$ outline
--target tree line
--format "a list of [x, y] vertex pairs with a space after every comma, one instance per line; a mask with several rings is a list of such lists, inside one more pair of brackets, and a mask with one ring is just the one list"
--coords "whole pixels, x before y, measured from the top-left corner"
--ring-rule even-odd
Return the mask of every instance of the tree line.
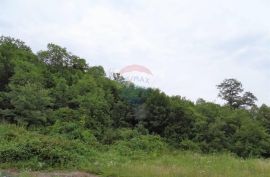
[[99, 66], [90, 67], [84, 59], [69, 52], [66, 48], [53, 44], [48, 44], [47, 49], [35, 53], [22, 41], [8, 37], [0, 37], [0, 119], [2, 123], [15, 124], [26, 127], [29, 131], [36, 130], [48, 134], [52, 132], [73, 139], [88, 141], [85, 137], [88, 132], [99, 142], [103, 144], [113, 144], [119, 137], [118, 130], [123, 128], [135, 130], [141, 134], [149, 134], [158, 135], [172, 147], [187, 150], [198, 151], [207, 153], [218, 152], [231, 152], [243, 157], [255, 156], [270, 157], [270, 108], [265, 104], [259, 107], [254, 103], [258, 100], [250, 91], [245, 93], [241, 83], [235, 79], [227, 79], [217, 86], [220, 91], [219, 96], [227, 102], [225, 106], [199, 99], [195, 103], [180, 96], [169, 96], [158, 89], [139, 87], [127, 81], [120, 75], [116, 73], [113, 79], [107, 78], [103, 67]]

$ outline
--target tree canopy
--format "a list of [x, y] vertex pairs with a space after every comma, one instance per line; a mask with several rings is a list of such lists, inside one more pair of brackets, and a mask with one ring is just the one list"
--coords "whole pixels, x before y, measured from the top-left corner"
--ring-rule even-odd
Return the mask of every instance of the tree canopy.
[[219, 90], [219, 97], [220, 97], [225, 100], [230, 107], [234, 108], [238, 108], [248, 106], [250, 107], [255, 106], [255, 101], [257, 101], [257, 98], [251, 92], [247, 92], [243, 93], [244, 90], [241, 82], [235, 79], [225, 79], [221, 84], [217, 85], [217, 87]]
[[[180, 96], [169, 96], [157, 89], [139, 87], [127, 81], [119, 74], [114, 74], [113, 79], [107, 78], [103, 66], [89, 66], [85, 60], [67, 51], [67, 49], [54, 44], [48, 44], [47, 49], [41, 51], [36, 54], [21, 41], [8, 37], [0, 37], [0, 118], [2, 122], [24, 126], [30, 130], [39, 130], [44, 133], [50, 133], [63, 135], [71, 139], [77, 139], [84, 141], [95, 139], [99, 142], [105, 144], [112, 144], [120, 136], [118, 130], [123, 129], [133, 130], [143, 135], [147, 134], [158, 135], [171, 146], [190, 150], [198, 150], [204, 152], [222, 152], [229, 151], [243, 157], [254, 156], [262, 156], [266, 157], [270, 155], [270, 108], [266, 105], [259, 107], [255, 106], [256, 97], [250, 92], [244, 92], [241, 82], [234, 79], [227, 79], [217, 86], [220, 91], [219, 96], [226, 101], [228, 105], [220, 105], [200, 99], [195, 103]], [[253, 109], [242, 109], [248, 107]]]

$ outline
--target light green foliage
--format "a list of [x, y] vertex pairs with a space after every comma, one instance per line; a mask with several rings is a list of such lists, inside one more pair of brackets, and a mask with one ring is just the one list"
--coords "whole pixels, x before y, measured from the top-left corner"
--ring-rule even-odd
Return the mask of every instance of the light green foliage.
[[78, 141], [67, 140], [63, 137], [50, 135], [52, 136], [43, 135], [33, 132], [29, 132], [22, 128], [17, 127], [12, 125], [2, 124], [0, 127], [0, 163], [2, 167], [9, 166], [17, 167], [21, 168], [26, 167], [34, 169], [45, 169], [49, 168], [62, 167], [70, 167], [74, 164], [84, 156], [91, 156], [91, 154], [95, 153], [93, 150], [82, 143]]
[[146, 135], [142, 135], [131, 138], [127, 141], [128, 140], [121, 140], [115, 143], [113, 147], [114, 148], [116, 148], [117, 152], [118, 152], [122, 155], [131, 155], [135, 152], [138, 153], [138, 152], [146, 155], [146, 156], [152, 153], [155, 154], [160, 153], [166, 149], [166, 144], [162, 141], [160, 137], [156, 136]]
[[36, 84], [30, 84], [30, 83], [23, 86], [19, 86], [11, 89], [13, 90], [7, 94], [10, 99], [11, 103], [14, 107], [13, 111], [15, 115], [15, 120], [19, 123], [25, 124], [29, 126], [30, 125], [41, 125], [47, 122], [47, 115], [49, 111], [48, 107], [51, 105], [51, 97], [50, 99], [48, 90], [44, 89], [38, 85]]
[[[196, 104], [180, 96], [169, 96], [157, 89], [151, 89], [141, 88], [129, 83], [119, 74], [114, 74], [114, 80], [107, 78], [102, 66], [89, 67], [84, 59], [70, 53], [66, 49], [54, 44], [48, 44], [48, 49], [35, 54], [21, 41], [5, 37], [1, 37], [0, 43], [0, 167], [10, 167], [39, 169], [62, 168], [90, 170], [108, 176], [220, 176], [240, 176], [238, 168], [244, 171], [246, 176], [257, 173], [264, 177], [264, 172], [269, 172], [268, 164], [263, 161], [258, 162], [266, 165], [265, 169], [259, 169], [252, 160], [245, 161], [245, 165], [241, 168], [242, 160], [229, 156], [213, 156], [197, 155], [193, 157], [189, 154], [181, 153], [183, 157], [178, 154], [181, 149], [204, 153], [230, 153], [244, 158], [263, 157], [270, 157], [270, 109], [266, 104], [259, 108], [254, 105], [255, 97], [249, 92], [241, 94], [243, 90], [241, 83], [235, 80], [226, 80], [219, 86], [221, 97], [228, 101], [228, 105], [219, 105], [200, 99]], [[227, 165], [233, 169], [231, 173], [227, 172], [229, 168], [222, 169], [221, 165]], [[137, 170], [146, 172], [140, 174]], [[127, 173], [128, 169], [134, 173]], [[210, 159], [209, 165], [205, 164]], [[176, 154], [171, 153], [176, 150]], [[236, 165], [236, 169], [231, 166]]]

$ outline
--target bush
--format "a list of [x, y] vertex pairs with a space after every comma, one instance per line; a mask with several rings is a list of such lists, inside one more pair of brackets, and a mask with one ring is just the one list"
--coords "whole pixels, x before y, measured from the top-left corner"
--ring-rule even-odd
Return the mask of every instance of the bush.
[[54, 135], [60, 135], [67, 138], [71, 140], [80, 140], [86, 143], [94, 145], [95, 144], [97, 144], [97, 140], [91, 131], [87, 129], [83, 128], [83, 126], [78, 122], [72, 121], [74, 122], [68, 122], [56, 121], [56, 122], [53, 126], [49, 127], [49, 134]]
[[126, 128], [121, 128], [123, 129], [108, 129], [104, 132], [102, 142], [105, 144], [109, 144], [109, 145], [121, 140], [122, 140], [126, 141], [136, 137], [140, 136], [140, 133], [136, 130], [134, 130]]
[[166, 144], [159, 136], [147, 135], [140, 135], [142, 136], [135, 137], [129, 140], [123, 140], [119, 141], [114, 144], [114, 149], [118, 151], [121, 155], [131, 155], [137, 152], [141, 153], [150, 154], [148, 153], [156, 154], [161, 152], [165, 150], [166, 148]]
[[198, 144], [190, 140], [186, 139], [186, 140], [181, 141], [179, 147], [184, 150], [192, 151], [196, 151], [196, 152], [200, 151], [200, 148]]
[[[28, 132], [21, 128], [18, 128], [14, 126], [0, 125], [0, 163], [12, 164], [15, 168], [17, 161], [24, 162], [28, 162], [31, 166], [29, 167], [36, 169], [52, 168], [57, 167], [71, 166], [79, 161], [82, 157], [87, 155], [92, 156], [94, 155], [94, 151], [92, 150], [84, 144], [78, 141], [74, 141], [68, 140], [62, 137], [51, 136], [47, 136], [31, 132]], [[33, 161], [36, 163], [29, 163], [29, 162]]]

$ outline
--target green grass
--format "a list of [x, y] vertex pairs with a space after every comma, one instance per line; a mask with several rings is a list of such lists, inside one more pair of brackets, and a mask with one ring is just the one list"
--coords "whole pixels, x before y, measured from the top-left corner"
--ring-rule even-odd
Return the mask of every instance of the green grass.
[[[112, 152], [108, 152], [101, 155], [95, 162], [85, 161], [80, 163], [74, 170], [79, 170], [94, 173], [106, 177], [270, 177], [270, 161], [261, 159], [249, 159], [245, 160], [237, 158], [227, 154], [205, 155], [189, 152], [177, 152], [164, 154], [156, 157], [139, 157], [142, 159], [134, 159], [120, 156]], [[21, 176], [27, 176], [28, 172], [23, 172]]]
[[44, 135], [37, 132], [26, 131], [24, 128], [20, 128], [13, 125], [0, 125], [0, 169], [12, 169], [16, 168], [22, 171], [21, 176], [28, 176], [28, 170], [43, 171], [56, 171], [60, 170], [75, 171], [84, 171], [106, 177], [270, 177], [270, 160], [262, 159], [242, 159], [229, 154], [212, 154], [206, 155], [192, 152], [174, 151], [170, 150], [160, 141], [158, 137], [148, 136], [143, 136], [121, 141], [111, 146], [95, 145], [84, 143], [80, 141], [67, 139], [63, 137], [48, 135]]
[[226, 154], [205, 155], [189, 152], [176, 152], [172, 153], [168, 153], [155, 157], [132, 160], [133, 159], [127, 159], [121, 163], [118, 161], [113, 161], [116, 159], [109, 160], [101, 165], [96, 165], [87, 164], [91, 166], [82, 168], [88, 171], [95, 172], [107, 177], [270, 177], [270, 161], [261, 159], [242, 159]]
[[[141, 159], [134, 159], [127, 157], [122, 157], [109, 151], [93, 161], [82, 161], [79, 163], [72, 169], [65, 169], [68, 170], [80, 170], [106, 177], [270, 177], [270, 160], [254, 159], [249, 159], [245, 160], [234, 157], [230, 155], [203, 155], [190, 152], [176, 152], [168, 154], [164, 154], [157, 157], [141, 157]], [[27, 173], [23, 171], [22, 175], [25, 176]], [[59, 169], [50, 169], [50, 171], [57, 170]]]

